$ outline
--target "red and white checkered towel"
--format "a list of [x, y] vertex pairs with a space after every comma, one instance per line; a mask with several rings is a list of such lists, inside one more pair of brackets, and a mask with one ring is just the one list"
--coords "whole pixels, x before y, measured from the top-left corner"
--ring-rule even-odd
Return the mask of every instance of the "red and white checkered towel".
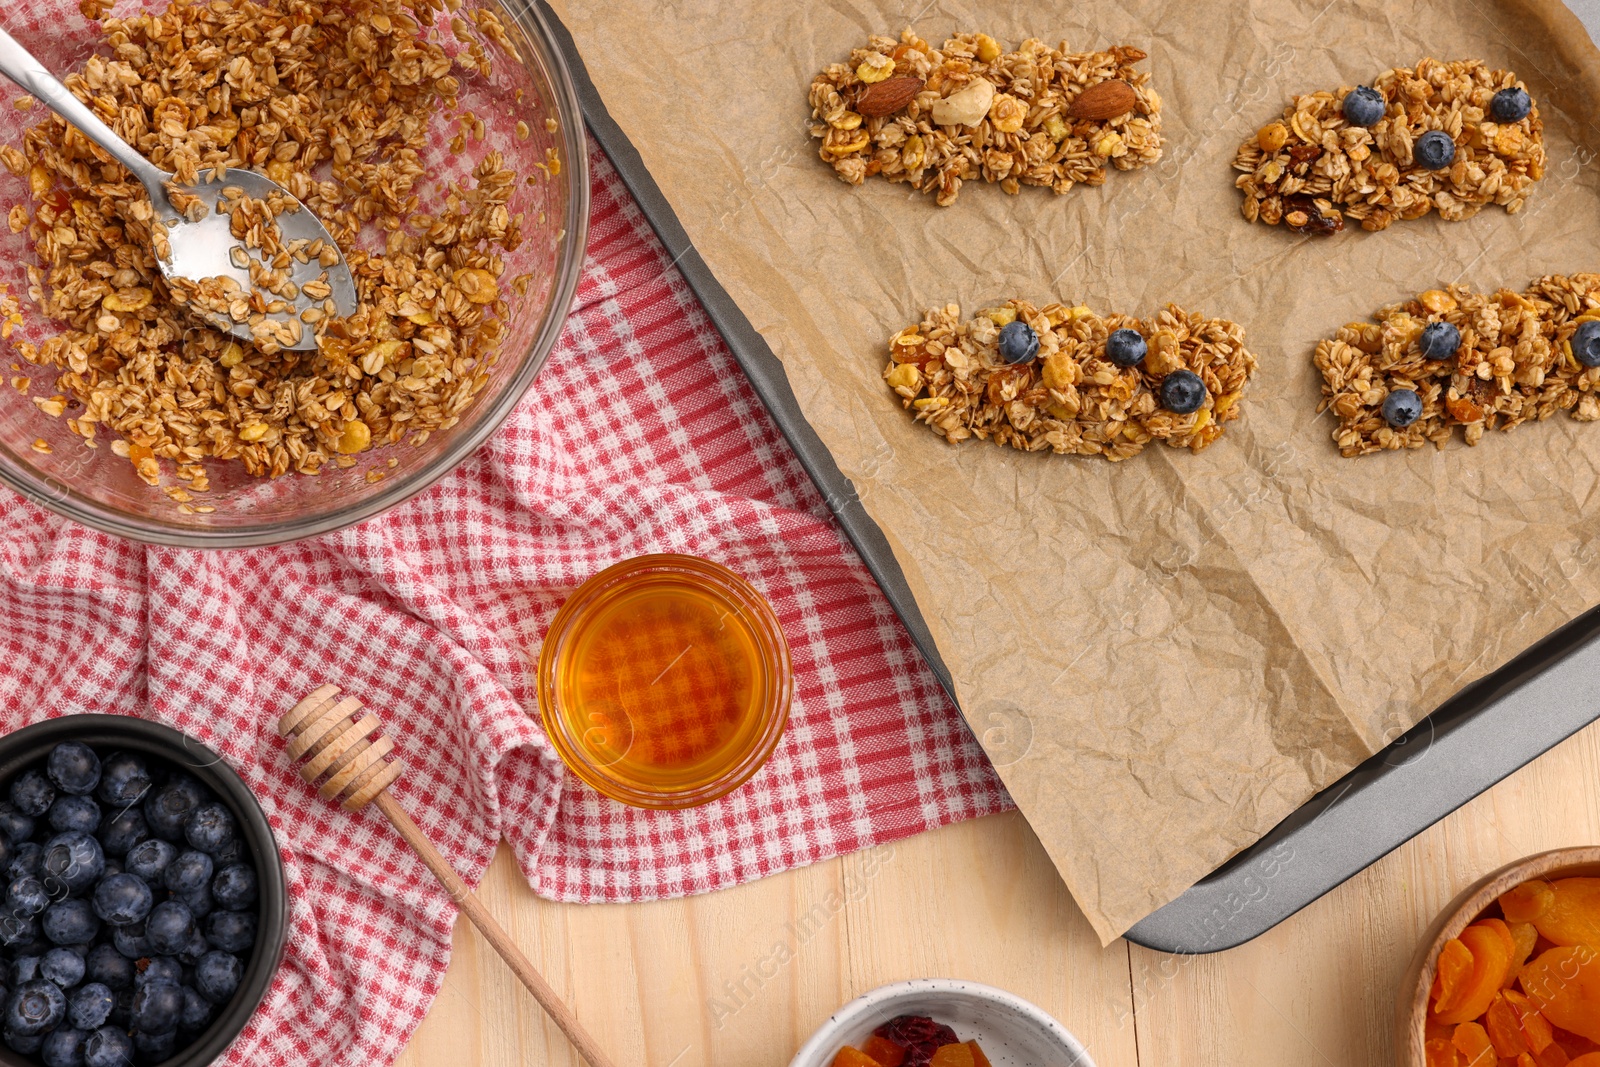
[[[144, 548], [71, 525], [9, 493], [0, 494], [0, 725], [9, 730], [46, 716], [99, 710], [151, 717], [190, 732], [222, 752], [261, 798], [287, 859], [293, 903], [290, 946], [277, 982], [226, 1063], [369, 1066], [395, 1058], [441, 987], [456, 908], [376, 811], [351, 815], [319, 800], [293, 773], [273, 726], [279, 714], [316, 683], [334, 681], [378, 711], [409, 767], [394, 792], [470, 883], [478, 881], [504, 835], [537, 893], [566, 901], [637, 901], [710, 891], [1009, 806], [1003, 789], [745, 379], [606, 160], [595, 151], [589, 260], [565, 336], [531, 393], [491, 443], [434, 488], [384, 516], [338, 534], [281, 548], [216, 554]], [[553, 612], [580, 581], [620, 559], [665, 550], [713, 558], [745, 576], [772, 601], [792, 648], [796, 685], [791, 721], [773, 759], [749, 784], [719, 802], [681, 813], [649, 813], [604, 800], [565, 773], [539, 727], [530, 669]]]

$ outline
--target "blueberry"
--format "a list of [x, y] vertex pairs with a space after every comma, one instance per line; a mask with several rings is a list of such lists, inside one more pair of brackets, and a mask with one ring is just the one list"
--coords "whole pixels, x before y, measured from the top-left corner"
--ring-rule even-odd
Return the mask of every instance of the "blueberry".
[[39, 969], [41, 977], [54, 983], [66, 991], [82, 983], [86, 969], [84, 958], [68, 948], [57, 947], [47, 952], [41, 960]]
[[1454, 357], [1460, 346], [1461, 337], [1459, 329], [1449, 322], [1439, 321], [1428, 323], [1424, 328], [1418, 340], [1419, 351], [1426, 360], [1441, 361]]
[[126, 1033], [111, 1026], [103, 1026], [90, 1034], [85, 1044], [85, 1067], [125, 1067], [133, 1061], [134, 1051], [133, 1041]]
[[136, 960], [150, 956], [152, 952], [146, 930], [147, 922], [112, 928], [112, 942], [116, 951], [129, 960]]
[[58, 745], [52, 750], [47, 760], [48, 776], [58, 789], [70, 794], [81, 795], [92, 793], [101, 780], [101, 763], [93, 750], [81, 742], [69, 741]]
[[1160, 387], [1160, 399], [1163, 406], [1176, 414], [1189, 414], [1199, 409], [1203, 404], [1207, 395], [1204, 383], [1198, 375], [1186, 369], [1180, 369], [1169, 373], [1162, 381]]
[[212, 853], [213, 858], [217, 867], [243, 862], [247, 862], [250, 858], [249, 851], [242, 839], [236, 834], [234, 840], [228, 845]]
[[243, 974], [243, 966], [238, 957], [226, 952], [214, 951], [203, 956], [195, 967], [195, 985], [198, 992], [213, 1003], [220, 1004], [229, 1000], [237, 989]]
[[12, 963], [9, 976], [12, 987], [17, 987], [40, 978], [40, 967], [42, 963], [42, 956], [25, 955], [16, 957]]
[[24, 815], [36, 818], [44, 815], [56, 798], [56, 791], [44, 774], [37, 770], [30, 770], [19, 776], [11, 785], [10, 796], [12, 804]]
[[43, 865], [43, 846], [33, 841], [27, 841], [17, 844], [11, 861], [7, 864], [4, 874], [8, 882], [24, 876], [37, 875], [41, 872]]
[[105, 856], [99, 841], [95, 837], [80, 831], [69, 831], [54, 836], [45, 843], [41, 878], [47, 890], [55, 894], [61, 886], [69, 893], [82, 893], [103, 876]]
[[110, 1025], [126, 1030], [132, 1025], [132, 1007], [134, 992], [133, 988], [125, 991], [120, 991], [115, 994], [115, 1003], [108, 1021]]
[[236, 910], [246, 908], [258, 899], [258, 880], [254, 868], [246, 864], [229, 864], [218, 870], [211, 887], [217, 907]]
[[1531, 109], [1531, 98], [1525, 90], [1519, 87], [1513, 87], [1500, 90], [1494, 94], [1490, 104], [1490, 114], [1497, 122], [1506, 123], [1515, 122], [1527, 117]]
[[85, 1067], [84, 1050], [88, 1035], [82, 1029], [67, 1027], [60, 1027], [46, 1036], [40, 1050], [41, 1059], [45, 1067]]
[[174, 1052], [176, 1043], [176, 1034], [174, 1030], [163, 1033], [153, 1033], [138, 1031], [133, 1036], [134, 1046], [141, 1056], [140, 1062], [153, 1065], [162, 1063], [171, 1058]]
[[92, 834], [100, 824], [101, 814], [99, 805], [87, 796], [63, 795], [53, 803], [47, 814], [47, 820], [51, 828], [59, 832], [74, 830]]
[[157, 836], [172, 841], [182, 840], [185, 823], [192, 813], [206, 801], [206, 793], [203, 786], [190, 777], [176, 777], [145, 800], [144, 811], [151, 832]]
[[1001, 357], [1007, 364], [1023, 364], [1031, 361], [1037, 356], [1039, 341], [1036, 333], [1030, 325], [1020, 319], [1016, 319], [1002, 326], [999, 332], [998, 350]]
[[20, 986], [9, 1000], [5, 1015], [7, 1029], [22, 1036], [34, 1036], [42, 1034], [60, 1024], [66, 1014], [66, 996], [58, 986], [49, 981], [35, 980]]
[[179, 1029], [183, 1031], [195, 1032], [203, 1029], [210, 1023], [216, 1008], [191, 986], [186, 985], [181, 987], [184, 998], [184, 1002], [179, 1019]]
[[183, 893], [206, 887], [211, 880], [214, 872], [213, 859], [203, 851], [187, 850], [178, 855], [166, 868], [163, 878], [163, 885], [175, 893]]
[[203, 886], [199, 889], [172, 894], [172, 899], [184, 904], [190, 911], [197, 923], [211, 914], [215, 909], [215, 904], [209, 886]]
[[93, 1030], [106, 1023], [116, 1002], [113, 991], [103, 983], [91, 982], [82, 986], [68, 997], [68, 1020], [73, 1027], [85, 1030]]
[[169, 981], [155, 981], [136, 988], [133, 996], [132, 1011], [132, 1023], [136, 1030], [154, 1033], [166, 1033], [175, 1029], [183, 1004], [183, 997], [178, 985]]
[[96, 914], [111, 926], [125, 926], [143, 920], [150, 912], [154, 903], [152, 890], [144, 880], [133, 874], [123, 873], [102, 879], [95, 888], [93, 896], [93, 906]]
[[1402, 429], [1414, 423], [1422, 415], [1422, 405], [1417, 393], [1410, 389], [1393, 389], [1385, 398], [1382, 405], [1382, 413], [1389, 426], [1398, 429]]
[[14, 913], [21, 916], [37, 916], [49, 906], [51, 899], [40, 879], [33, 876], [25, 876], [11, 881], [6, 893], [5, 904]]
[[87, 944], [93, 941], [101, 925], [88, 901], [76, 897], [53, 904], [44, 914], [41, 923], [42, 932], [51, 941], [59, 945]]
[[1122, 367], [1133, 367], [1143, 361], [1147, 353], [1147, 343], [1143, 336], [1133, 329], [1123, 328], [1112, 332], [1108, 337], [1105, 346], [1105, 356], [1111, 362]]
[[137, 989], [152, 982], [163, 982], [177, 985], [183, 982], [183, 965], [173, 956], [159, 956], [147, 961], [144, 969], [135, 980], [134, 988]]
[[1593, 367], [1600, 366], [1600, 321], [1590, 320], [1579, 324], [1570, 339], [1570, 343], [1574, 357], [1585, 367]]
[[43, 1035], [21, 1035], [8, 1027], [4, 1030], [3, 1039], [8, 1048], [28, 1056], [37, 1053], [42, 1045]]
[[1413, 148], [1413, 158], [1417, 165], [1429, 170], [1439, 170], [1449, 167], [1454, 160], [1456, 151], [1455, 144], [1450, 135], [1442, 131], [1434, 130], [1422, 134], [1415, 142]]
[[168, 901], [155, 905], [145, 922], [145, 934], [153, 951], [159, 955], [174, 955], [188, 945], [195, 928], [193, 914], [187, 906], [178, 901]]
[[87, 981], [92, 984], [101, 984], [114, 991], [131, 988], [137, 971], [132, 961], [115, 950], [114, 945], [102, 943], [93, 947], [85, 958]]
[[1383, 95], [1370, 86], [1360, 86], [1348, 93], [1344, 99], [1342, 109], [1344, 117], [1350, 125], [1360, 127], [1370, 127], [1382, 119], [1386, 113], [1387, 103]]
[[152, 785], [152, 779], [145, 760], [136, 754], [125, 752], [116, 752], [106, 759], [102, 767], [102, 775], [97, 792], [99, 799], [109, 806], [124, 807], [142, 803]]
[[137, 875], [153, 885], [162, 884], [164, 871], [171, 862], [179, 854], [177, 848], [169, 842], [158, 838], [153, 838], [141, 842], [128, 851], [125, 861], [127, 871]]
[[21, 915], [14, 912], [0, 913], [0, 943], [15, 951], [20, 950], [39, 939], [41, 926], [35, 917]]
[[0, 834], [13, 843], [19, 843], [26, 840], [32, 836], [35, 826], [34, 818], [25, 814], [14, 805], [8, 802], [0, 802]]
[[197, 923], [197, 928], [189, 944], [178, 954], [177, 958], [183, 965], [192, 967], [197, 966], [201, 958], [218, 946], [213, 946], [199, 928]]
[[214, 947], [223, 951], [239, 954], [248, 950], [255, 942], [258, 920], [255, 912], [237, 911], [216, 911], [206, 920], [206, 936]]
[[98, 832], [104, 851], [109, 856], [124, 857], [131, 849], [150, 837], [144, 813], [136, 807], [125, 810], [110, 812], [100, 824]]

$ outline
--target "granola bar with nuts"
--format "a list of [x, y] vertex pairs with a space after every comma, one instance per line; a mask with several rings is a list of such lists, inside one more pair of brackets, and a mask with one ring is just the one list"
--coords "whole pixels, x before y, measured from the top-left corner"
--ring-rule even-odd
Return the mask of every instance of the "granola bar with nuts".
[[1059, 194], [1078, 184], [1103, 184], [1108, 164], [1122, 171], [1152, 165], [1161, 156], [1160, 102], [1147, 73], [1133, 68], [1147, 53], [1127, 45], [1089, 53], [1068, 52], [1065, 42], [1053, 49], [1031, 38], [1009, 53], [988, 34], [956, 34], [936, 50], [908, 29], [900, 37], [873, 36], [844, 63], [831, 64], [811, 83], [812, 136], [821, 141], [820, 154], [842, 180], [856, 186], [874, 174], [934, 194], [939, 207], [953, 203], [963, 182], [982, 178], [1015, 195], [1022, 185], [1047, 186]]
[[1221, 436], [1224, 424], [1239, 417], [1241, 394], [1256, 365], [1239, 324], [1169, 306], [1150, 319], [1097, 314], [1086, 307], [1012, 300], [963, 321], [957, 304], [930, 310], [920, 324], [897, 332], [889, 342], [890, 360], [882, 376], [916, 420], [954, 444], [974, 437], [1022, 450], [1103, 456], [1116, 462], [1136, 454], [1153, 440], [1198, 452]]
[[1520, 210], [1547, 165], [1539, 111], [1513, 71], [1492, 70], [1479, 60], [1444, 62], [1423, 58], [1415, 67], [1386, 70], [1369, 85], [1295, 96], [1280, 119], [1265, 125], [1241, 145], [1234, 159], [1244, 218], [1308, 234], [1326, 235], [1341, 231], [1347, 218], [1372, 231], [1435, 212], [1450, 222], [1472, 217], [1486, 204], [1498, 204], [1512, 214]]
[[1459, 426], [1468, 445], [1477, 445], [1487, 429], [1509, 430], [1528, 420], [1544, 420], [1562, 410], [1578, 421], [1600, 420], [1600, 273], [1541, 277], [1521, 293], [1506, 289], [1483, 295], [1458, 285], [1428, 291], [1409, 301], [1380, 309], [1373, 321], [1347, 324], [1316, 346], [1314, 361], [1323, 378], [1321, 410], [1331, 410], [1339, 420], [1332, 436], [1344, 457], [1433, 444], [1442, 449]]

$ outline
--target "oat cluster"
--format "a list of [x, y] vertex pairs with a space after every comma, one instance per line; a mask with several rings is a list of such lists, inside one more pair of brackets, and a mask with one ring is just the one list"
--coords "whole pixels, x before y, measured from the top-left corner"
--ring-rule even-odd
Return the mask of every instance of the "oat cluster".
[[[103, 47], [66, 84], [143, 154], [182, 183], [226, 180], [226, 169], [255, 167], [285, 186], [325, 223], [355, 274], [360, 308], [346, 320], [318, 316], [246, 345], [199, 323], [184, 304], [200, 303], [242, 322], [281, 289], [283, 258], [313, 257], [330, 266], [336, 250], [275, 246], [272, 217], [285, 206], [234, 201], [236, 236], [248, 237], [262, 285], [251, 292], [225, 292], [215, 278], [173, 292], [156, 269], [154, 215], [141, 185], [75, 130], [49, 115], [0, 154], [6, 167], [28, 179], [32, 205], [11, 211], [11, 230], [28, 234], [41, 265], [29, 268], [29, 297], [58, 332], [40, 345], [18, 345], [25, 359], [61, 370], [54, 396], [33, 398], [95, 447], [104, 428], [146, 481], [158, 485], [164, 459], [191, 490], [208, 488], [203, 459], [237, 459], [254, 475], [316, 472], [331, 459], [346, 467], [364, 450], [408, 437], [415, 443], [455, 424], [484, 386], [508, 317], [502, 254], [519, 246], [522, 220], [507, 209], [517, 177], [494, 152], [485, 153], [463, 186], [437, 187], [421, 163], [432, 125], [456, 109], [462, 77], [490, 72], [484, 36], [509, 48], [504, 28], [488, 10], [450, 20], [462, 47], [454, 59], [430, 30], [444, 0], [173, 0], [163, 11], [102, 20]], [[285, 352], [278, 347], [302, 327], [321, 332], [317, 352]], [[88, 18], [104, 16], [105, 0], [83, 0]], [[424, 200], [444, 204], [435, 215], [417, 213]]]
[[[1579, 421], [1600, 420], [1600, 368], [1585, 368], [1573, 355], [1570, 339], [1581, 322], [1600, 318], [1600, 274], [1543, 276], [1521, 293], [1506, 289], [1481, 295], [1461, 286], [1424, 292], [1414, 300], [1380, 309], [1373, 322], [1348, 324], [1316, 347], [1314, 361], [1323, 378], [1321, 410], [1331, 410], [1339, 421], [1332, 435], [1344, 457], [1402, 448], [1419, 448], [1429, 441], [1442, 449], [1460, 426], [1467, 445], [1476, 445], [1488, 429], [1508, 430], [1528, 420], [1543, 420], [1563, 410]], [[1444, 320], [1460, 330], [1461, 343], [1454, 358], [1442, 362], [1424, 359], [1417, 343], [1427, 323]], [[1383, 400], [1395, 389], [1414, 389], [1422, 403], [1422, 417], [1402, 430], [1389, 426], [1382, 413]]]
[[[1151, 319], [1096, 314], [1087, 307], [1052, 304], [1039, 308], [1023, 300], [1013, 300], [963, 321], [957, 304], [930, 310], [920, 324], [898, 332], [889, 342], [890, 360], [883, 377], [916, 419], [952, 443], [975, 437], [1022, 450], [1103, 456], [1115, 462], [1136, 454], [1153, 440], [1198, 452], [1222, 435], [1224, 424], [1239, 417], [1241, 393], [1257, 364], [1238, 323], [1186, 312], [1172, 304]], [[1206, 387], [1206, 402], [1196, 411], [1181, 416], [1161, 407], [1157, 392], [1165, 376], [1183, 368], [1197, 373]], [[997, 352], [1000, 328], [1019, 317], [1033, 328], [1040, 342], [1036, 359], [1009, 366]], [[1148, 354], [1140, 366], [1125, 369], [1105, 358], [1106, 339], [1114, 330], [1135, 329], [1147, 342]]]
[[[1541, 122], [1536, 105], [1523, 120], [1498, 124], [1489, 115], [1490, 100], [1498, 90], [1524, 86], [1511, 71], [1491, 70], [1479, 60], [1444, 62], [1424, 58], [1413, 68], [1388, 69], [1371, 83], [1388, 104], [1385, 116], [1370, 127], [1351, 126], [1341, 108], [1352, 86], [1295, 97], [1279, 120], [1266, 125], [1240, 146], [1234, 162], [1244, 218], [1316, 235], [1340, 231], [1346, 217], [1373, 231], [1435, 212], [1450, 222], [1470, 218], [1488, 203], [1499, 204], [1512, 214], [1520, 210], [1546, 165]], [[1413, 144], [1423, 133], [1437, 129], [1448, 133], [1456, 145], [1454, 163], [1441, 170], [1424, 169], [1413, 160]]]
[[[1075, 53], [1031, 38], [1009, 53], [986, 34], [957, 34], [936, 51], [908, 29], [900, 37], [873, 36], [845, 62], [831, 65], [814, 79], [808, 96], [813, 110], [812, 136], [821, 140], [820, 154], [841, 179], [856, 186], [875, 174], [935, 195], [938, 206], [951, 205], [965, 180], [995, 182], [1014, 195], [1022, 185], [1046, 186], [1061, 194], [1077, 183], [1102, 184], [1108, 164], [1122, 171], [1150, 165], [1161, 157], [1160, 102], [1147, 74], [1132, 67], [1147, 55], [1137, 48], [1118, 46], [1106, 51]], [[1127, 85], [1127, 110], [1100, 118], [1071, 117], [1072, 104], [1089, 86], [1116, 80]], [[922, 85], [899, 81], [915, 93], [889, 115], [862, 114], [862, 102], [873, 86], [896, 79], [915, 79]]]

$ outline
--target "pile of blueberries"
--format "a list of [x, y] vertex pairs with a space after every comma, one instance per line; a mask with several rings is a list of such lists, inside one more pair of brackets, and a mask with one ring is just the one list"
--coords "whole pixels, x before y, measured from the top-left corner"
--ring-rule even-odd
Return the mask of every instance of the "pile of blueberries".
[[[1177, 369], [1163, 377], [1157, 391], [1162, 406], [1178, 415], [1186, 415], [1198, 410], [1205, 402], [1207, 390], [1199, 374], [1186, 369]], [[997, 348], [1000, 356], [1009, 366], [1030, 363], [1036, 358], [1039, 348], [1038, 337], [1032, 326], [1020, 319], [1015, 319], [1000, 329]], [[1116, 365], [1126, 368], [1137, 366], [1144, 360], [1148, 352], [1147, 342], [1139, 331], [1124, 328], [1113, 331], [1108, 337], [1105, 346], [1105, 357]]]
[[120, 750], [102, 759], [86, 744], [66, 741], [52, 749], [42, 767], [24, 771], [9, 782], [9, 802], [0, 801], [0, 864], [5, 892], [0, 918], [0, 1000], [4, 1007], [0, 1038], [13, 1051], [38, 1058], [47, 1067], [121, 1067], [162, 1062], [196, 1038], [235, 994], [256, 939], [258, 880], [231, 811], [190, 774]]

